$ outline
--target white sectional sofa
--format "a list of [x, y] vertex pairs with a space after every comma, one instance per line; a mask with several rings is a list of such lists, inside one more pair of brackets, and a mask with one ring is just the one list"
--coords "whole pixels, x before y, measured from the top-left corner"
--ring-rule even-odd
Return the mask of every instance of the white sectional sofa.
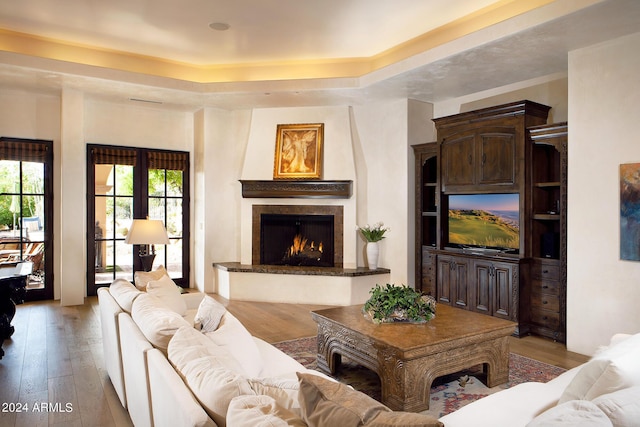
[[108, 288], [98, 289], [106, 368], [121, 401], [136, 426], [184, 427], [197, 426], [332, 426], [336, 425], [399, 426], [501, 427], [580, 426], [640, 426], [640, 335], [615, 335], [608, 347], [603, 349], [587, 363], [566, 372], [548, 383], [524, 383], [481, 399], [437, 420], [424, 415], [392, 411], [369, 397], [302, 365], [273, 346], [251, 335], [231, 313], [209, 296], [193, 292], [181, 294], [169, 279], [157, 279], [153, 272], [139, 282], [140, 290], [125, 280], [117, 280]]
[[137, 281], [137, 287], [125, 280], [117, 280], [108, 288], [98, 289], [106, 368], [122, 404], [128, 411], [134, 426], [188, 427], [193, 426], [325, 426], [341, 425], [402, 426], [442, 426], [436, 419], [424, 415], [392, 411], [371, 398], [316, 371], [309, 370], [277, 348], [250, 334], [236, 318], [212, 298], [196, 292], [180, 294], [174, 284], [166, 279]]

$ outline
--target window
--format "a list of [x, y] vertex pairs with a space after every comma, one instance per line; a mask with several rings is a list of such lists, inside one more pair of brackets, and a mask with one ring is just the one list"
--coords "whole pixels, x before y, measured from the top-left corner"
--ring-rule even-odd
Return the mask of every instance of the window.
[[148, 218], [161, 220], [168, 231], [170, 245], [156, 245], [156, 257], [153, 268], [163, 264], [175, 282], [183, 286], [189, 286], [189, 170], [188, 153], [135, 148], [88, 145], [88, 186], [89, 190], [88, 225], [96, 232], [88, 234], [88, 294], [93, 295], [99, 286], [108, 285], [118, 277], [133, 281], [133, 273], [142, 269], [137, 249], [124, 242], [133, 218]]
[[51, 228], [53, 221], [53, 145], [52, 141], [18, 139], [1, 137], [0, 142], [0, 267], [5, 268], [12, 268], [18, 263], [25, 262], [30, 263], [26, 300], [53, 299], [53, 246]]

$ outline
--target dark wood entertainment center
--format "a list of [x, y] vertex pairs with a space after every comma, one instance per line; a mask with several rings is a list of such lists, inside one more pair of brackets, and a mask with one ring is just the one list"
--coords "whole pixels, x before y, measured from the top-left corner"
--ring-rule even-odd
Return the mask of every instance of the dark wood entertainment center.
[[[437, 298], [438, 304], [444, 304], [517, 322], [516, 336], [534, 333], [564, 342], [566, 318], [566, 232], [567, 174], [567, 123], [546, 124], [550, 107], [530, 101], [521, 101], [435, 119], [437, 141], [414, 146], [416, 183], [416, 288]], [[503, 194], [518, 194], [519, 232], [519, 248], [514, 249], [456, 245], [449, 242], [449, 198], [454, 195]]]

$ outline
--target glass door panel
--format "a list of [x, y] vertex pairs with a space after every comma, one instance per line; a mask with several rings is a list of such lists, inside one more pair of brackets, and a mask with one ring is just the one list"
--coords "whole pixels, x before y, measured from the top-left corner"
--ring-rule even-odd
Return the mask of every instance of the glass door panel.
[[133, 218], [133, 166], [123, 165], [101, 165], [95, 165], [95, 256], [95, 284], [107, 284], [120, 277], [133, 281], [133, 263], [132, 246], [124, 243]]
[[171, 244], [166, 247], [166, 253], [167, 265], [175, 267], [168, 269], [169, 274], [172, 278], [175, 277], [182, 277], [182, 271], [177, 266], [182, 266], [183, 248], [183, 239], [170, 239]]
[[183, 249], [182, 245], [183, 233], [183, 211], [182, 207], [183, 197], [183, 172], [178, 170], [158, 169], [150, 169], [148, 175], [148, 206], [149, 218], [161, 220], [165, 226], [170, 242], [166, 247], [156, 246], [156, 260], [164, 265], [171, 277], [183, 277]]
[[0, 209], [0, 274], [13, 274], [28, 271], [26, 300], [53, 299], [53, 284], [51, 280], [52, 268], [50, 260], [52, 246], [48, 229], [51, 218], [51, 187], [45, 183], [51, 180], [52, 158], [46, 152], [52, 146], [50, 141], [19, 140], [0, 138], [0, 145]]

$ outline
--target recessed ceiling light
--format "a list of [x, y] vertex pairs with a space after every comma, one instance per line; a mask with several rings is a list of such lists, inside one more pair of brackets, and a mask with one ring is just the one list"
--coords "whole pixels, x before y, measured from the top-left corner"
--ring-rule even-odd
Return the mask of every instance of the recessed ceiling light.
[[230, 25], [226, 23], [218, 22], [214, 22], [209, 24], [209, 27], [214, 30], [221, 31], [225, 31], [229, 29], [230, 27]]

